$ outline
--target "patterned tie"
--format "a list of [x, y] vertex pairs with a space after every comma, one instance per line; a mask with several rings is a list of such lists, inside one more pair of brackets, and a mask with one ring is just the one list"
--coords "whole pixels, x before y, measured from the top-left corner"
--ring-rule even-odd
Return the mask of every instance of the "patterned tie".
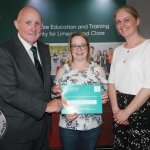
[[37, 50], [35, 46], [32, 46], [30, 49], [33, 53], [34, 58], [35, 66], [43, 82], [44, 78], [43, 80], [43, 74], [42, 67], [38, 59], [37, 54]]

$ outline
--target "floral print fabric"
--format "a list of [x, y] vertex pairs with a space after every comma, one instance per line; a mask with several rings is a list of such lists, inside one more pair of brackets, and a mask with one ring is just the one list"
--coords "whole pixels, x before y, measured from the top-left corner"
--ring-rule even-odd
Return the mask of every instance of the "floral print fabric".
[[[70, 68], [66, 63], [63, 67], [64, 67], [64, 73], [62, 77], [59, 80], [55, 81], [55, 84], [70, 85], [77, 85], [75, 84], [82, 85], [100, 84], [102, 84], [102, 87], [103, 91], [107, 91], [107, 87], [108, 83], [102, 76], [99, 71], [98, 66], [96, 63], [92, 62], [92, 63], [88, 69], [83, 71], [80, 71], [74, 68]], [[101, 125], [102, 123], [101, 115], [91, 114], [80, 114], [74, 121], [70, 122], [68, 122], [65, 116], [61, 115], [60, 116], [59, 126], [68, 129], [76, 130], [80, 130], [84, 131], [89, 130], [93, 128], [95, 128]]]

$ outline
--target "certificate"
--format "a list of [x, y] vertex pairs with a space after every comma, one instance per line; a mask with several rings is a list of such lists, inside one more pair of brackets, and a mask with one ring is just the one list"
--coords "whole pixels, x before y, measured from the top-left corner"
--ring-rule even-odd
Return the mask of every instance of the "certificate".
[[102, 90], [101, 85], [62, 85], [62, 92], [63, 90], [61, 97], [63, 98], [61, 98], [63, 105], [61, 112], [61, 114], [71, 114], [76, 112], [79, 114], [101, 114], [102, 112], [102, 100], [101, 98], [102, 94]]

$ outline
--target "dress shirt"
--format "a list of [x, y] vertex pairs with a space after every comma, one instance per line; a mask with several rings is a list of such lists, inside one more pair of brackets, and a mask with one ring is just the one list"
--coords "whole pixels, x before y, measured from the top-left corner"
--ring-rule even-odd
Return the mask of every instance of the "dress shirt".
[[21, 37], [18, 32], [18, 36], [21, 42], [26, 50], [32, 61], [34, 64], [34, 60], [33, 53], [30, 49], [32, 46], [35, 46], [37, 49], [37, 53], [38, 59], [41, 65], [42, 65], [41, 62], [38, 51], [37, 42], [34, 43], [34, 45], [31, 45], [29, 44], [23, 39]]

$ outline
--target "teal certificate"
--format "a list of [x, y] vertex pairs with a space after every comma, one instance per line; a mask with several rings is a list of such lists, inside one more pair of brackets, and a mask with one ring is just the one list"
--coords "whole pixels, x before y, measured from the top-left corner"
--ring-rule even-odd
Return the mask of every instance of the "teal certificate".
[[79, 114], [101, 114], [102, 112], [102, 100], [101, 98], [102, 94], [102, 90], [101, 85], [62, 85], [62, 91], [63, 91], [61, 96], [62, 98], [63, 107], [61, 111], [61, 114], [71, 114], [75, 112], [76, 112]]

